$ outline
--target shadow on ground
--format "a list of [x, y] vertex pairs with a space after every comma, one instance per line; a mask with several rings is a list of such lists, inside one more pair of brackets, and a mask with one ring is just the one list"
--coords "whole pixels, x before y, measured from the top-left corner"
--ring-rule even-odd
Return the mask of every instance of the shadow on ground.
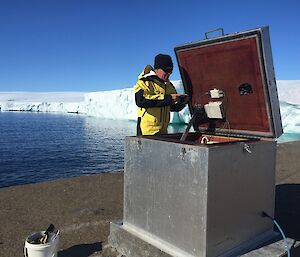
[[280, 225], [286, 236], [295, 240], [294, 244], [291, 249], [292, 256], [300, 256], [300, 245], [295, 241], [300, 241], [300, 184], [281, 184], [276, 186], [275, 214], [275, 219]]
[[64, 250], [59, 251], [58, 253], [58, 257], [87, 257], [93, 254], [94, 253], [102, 250], [102, 242], [95, 242], [97, 243], [88, 244], [84, 244], [76, 245]]

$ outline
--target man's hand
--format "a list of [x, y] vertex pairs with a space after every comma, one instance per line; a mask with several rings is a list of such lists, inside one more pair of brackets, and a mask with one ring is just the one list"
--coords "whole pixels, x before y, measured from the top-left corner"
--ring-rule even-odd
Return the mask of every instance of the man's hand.
[[171, 94], [172, 99], [173, 103], [177, 102], [178, 100], [178, 98], [180, 94]]
[[184, 104], [188, 103], [189, 99], [188, 95], [184, 94], [171, 94], [172, 100], [175, 103], [179, 103]]

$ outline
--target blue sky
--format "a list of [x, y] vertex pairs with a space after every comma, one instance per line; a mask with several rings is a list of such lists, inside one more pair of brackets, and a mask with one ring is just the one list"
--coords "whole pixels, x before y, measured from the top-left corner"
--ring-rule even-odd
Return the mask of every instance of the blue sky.
[[[209, 1], [183, 0], [179, 1], [107, 0], [0, 0], [0, 91], [99, 91], [126, 88], [131, 87], [135, 84], [137, 76], [146, 64], [153, 64], [153, 57], [160, 52], [170, 54], [175, 62], [174, 47], [187, 42], [202, 40], [205, 32], [220, 27], [224, 28], [226, 34], [269, 25], [276, 76], [277, 80], [300, 80], [300, 4], [299, 0], [272, 1], [268, 0], [234, 1]], [[176, 64], [171, 79], [176, 80], [181, 79]]]

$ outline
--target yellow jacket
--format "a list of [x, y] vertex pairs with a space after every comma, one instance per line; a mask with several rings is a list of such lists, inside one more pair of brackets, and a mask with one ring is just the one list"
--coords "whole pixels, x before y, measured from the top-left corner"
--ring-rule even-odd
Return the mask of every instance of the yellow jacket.
[[[140, 128], [143, 135], [166, 134], [170, 118], [170, 107], [173, 103], [172, 101], [171, 94], [177, 94], [176, 90], [172, 83], [169, 80], [166, 82], [161, 81], [156, 75], [153, 69], [150, 65], [147, 65], [143, 72], [139, 75], [138, 80], [134, 88], [134, 92], [136, 97], [136, 104], [138, 105], [138, 115], [140, 123]], [[138, 94], [142, 100], [137, 99]]]

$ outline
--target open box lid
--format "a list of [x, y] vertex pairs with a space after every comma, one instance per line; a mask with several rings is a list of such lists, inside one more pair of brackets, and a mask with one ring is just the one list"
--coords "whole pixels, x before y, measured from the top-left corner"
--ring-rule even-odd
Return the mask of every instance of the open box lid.
[[[283, 133], [279, 105], [268, 27], [263, 27], [256, 29], [222, 36], [181, 45], [174, 48], [185, 92], [189, 95], [190, 99], [189, 107], [192, 115], [194, 112], [194, 107], [199, 104], [202, 106], [210, 102], [222, 102], [222, 112], [224, 116], [222, 119], [210, 119], [210, 121], [202, 124], [194, 122], [194, 130], [204, 132], [213, 127], [213, 132], [215, 133], [244, 135], [248, 136], [278, 138]], [[220, 99], [215, 99], [210, 92], [215, 89], [224, 94]]]

